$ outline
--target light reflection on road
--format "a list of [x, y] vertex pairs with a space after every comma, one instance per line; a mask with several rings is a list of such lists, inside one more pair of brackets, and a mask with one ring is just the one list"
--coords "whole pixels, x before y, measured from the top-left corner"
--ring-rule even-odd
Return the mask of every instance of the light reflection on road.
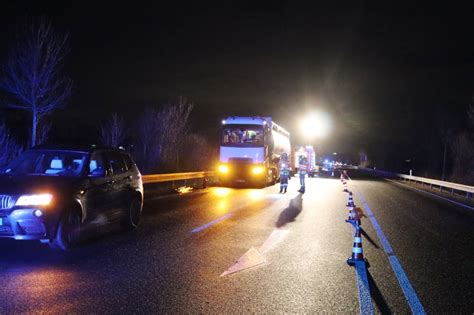
[[76, 271], [66, 270], [59, 267], [50, 266], [43, 268], [29, 267], [19, 267], [3, 270], [0, 275], [1, 281], [0, 296], [5, 299], [14, 299], [18, 302], [14, 310], [10, 309], [7, 311], [14, 312], [57, 313], [68, 313], [72, 312], [79, 307], [79, 303], [85, 303], [77, 299], [70, 299], [71, 293], [81, 286], [82, 279], [87, 278], [82, 276]]

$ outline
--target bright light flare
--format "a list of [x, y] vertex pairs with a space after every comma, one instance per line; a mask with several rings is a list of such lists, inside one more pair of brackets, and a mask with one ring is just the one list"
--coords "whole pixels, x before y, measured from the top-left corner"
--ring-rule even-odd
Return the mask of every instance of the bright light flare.
[[329, 115], [323, 112], [314, 112], [308, 116], [300, 122], [300, 127], [301, 131], [306, 137], [311, 138], [323, 138], [327, 136], [330, 130], [331, 125], [331, 121]]
[[225, 165], [219, 165], [218, 170], [221, 173], [225, 174], [229, 172], [229, 167]]
[[193, 191], [193, 187], [187, 186], [182, 186], [175, 190], [180, 194], [182, 194], [191, 193]]
[[252, 173], [255, 175], [259, 175], [263, 173], [264, 171], [264, 167], [262, 166], [257, 166], [252, 168]]
[[50, 194], [37, 194], [33, 195], [23, 195], [19, 198], [18, 199], [16, 203], [16, 206], [46, 206], [50, 204], [53, 198], [54, 197]]
[[214, 194], [219, 197], [226, 197], [230, 194], [231, 190], [232, 189], [226, 188], [218, 187], [214, 189]]
[[264, 196], [264, 192], [262, 190], [258, 189], [251, 189], [253, 190], [249, 190], [248, 193], [249, 199], [253, 201], [257, 201], [262, 200]]
[[229, 208], [228, 201], [228, 199], [221, 199], [218, 203], [216, 208], [215, 209], [214, 213], [218, 215], [221, 215], [228, 212]]

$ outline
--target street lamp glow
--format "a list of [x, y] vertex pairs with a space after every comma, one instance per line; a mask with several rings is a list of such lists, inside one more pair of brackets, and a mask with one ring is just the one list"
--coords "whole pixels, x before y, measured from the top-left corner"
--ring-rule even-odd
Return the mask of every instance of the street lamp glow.
[[306, 137], [311, 138], [322, 138], [326, 137], [329, 132], [331, 124], [329, 116], [325, 113], [321, 112], [315, 112], [310, 115], [301, 121], [300, 127], [302, 132]]

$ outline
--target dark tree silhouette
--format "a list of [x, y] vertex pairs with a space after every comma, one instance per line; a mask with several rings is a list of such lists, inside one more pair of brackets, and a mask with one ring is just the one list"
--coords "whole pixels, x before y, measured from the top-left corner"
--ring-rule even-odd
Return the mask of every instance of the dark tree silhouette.
[[7, 165], [10, 161], [21, 153], [22, 148], [17, 142], [10, 134], [4, 122], [0, 121], [0, 167]]
[[7, 104], [10, 108], [29, 111], [32, 116], [31, 135], [30, 144], [33, 146], [37, 144], [38, 136], [38, 127], [43, 117], [59, 107], [65, 105], [70, 96], [72, 87], [72, 81], [62, 74], [62, 68], [65, 57], [69, 51], [67, 44], [69, 35], [55, 32], [50, 22], [40, 21], [25, 25], [23, 30], [19, 32], [15, 41], [11, 46], [7, 60], [3, 68], [3, 77], [0, 86], [8, 93]]
[[123, 118], [116, 113], [115, 113], [100, 127], [99, 134], [99, 139], [100, 143], [104, 145], [113, 147], [117, 147], [122, 144], [125, 137], [125, 131], [124, 122]]
[[145, 172], [166, 171], [174, 171], [178, 170], [180, 162], [180, 152], [187, 134], [189, 125], [189, 116], [193, 108], [193, 104], [188, 102], [185, 98], [180, 97], [177, 103], [167, 105], [158, 110], [153, 108], [148, 108], [139, 120], [137, 128], [139, 139], [139, 147], [138, 158], [140, 162], [141, 169]]

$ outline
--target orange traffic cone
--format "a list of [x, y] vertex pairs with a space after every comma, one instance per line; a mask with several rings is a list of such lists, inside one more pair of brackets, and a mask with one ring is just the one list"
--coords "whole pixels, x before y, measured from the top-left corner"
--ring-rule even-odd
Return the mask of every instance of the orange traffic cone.
[[354, 212], [354, 207], [349, 206], [348, 209], [349, 210], [348, 219], [345, 221], [348, 222], [354, 221], [353, 216], [354, 218], [353, 210]]
[[347, 185], [347, 181], [345, 179], [343, 182], [344, 190], [344, 192], [349, 192]]
[[352, 256], [347, 259], [347, 263], [352, 266], [357, 262], [361, 261], [365, 261], [363, 254], [362, 244], [362, 240], [361, 236], [360, 227], [356, 226], [355, 228], [354, 241], [352, 251]]
[[355, 207], [354, 201], [353, 200], [353, 196], [352, 192], [349, 192], [348, 201], [347, 207]]

